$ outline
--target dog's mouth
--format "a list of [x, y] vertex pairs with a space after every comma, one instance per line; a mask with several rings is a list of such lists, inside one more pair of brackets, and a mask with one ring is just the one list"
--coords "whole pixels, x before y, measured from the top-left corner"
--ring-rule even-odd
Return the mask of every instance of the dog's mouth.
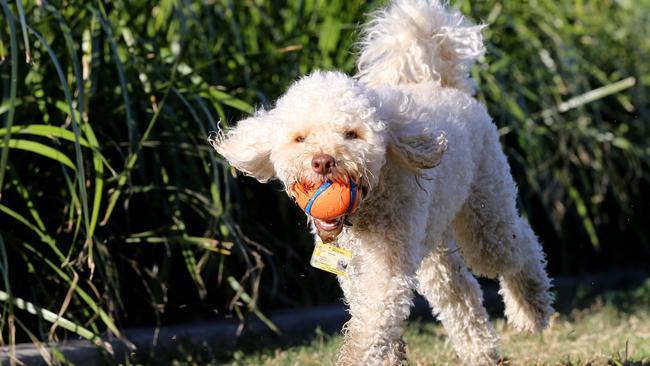
[[[335, 241], [342, 231], [344, 226], [350, 226], [352, 225], [349, 219], [354, 213], [353, 211], [332, 219], [320, 219], [310, 216], [308, 216], [315, 226], [316, 232], [322, 241], [326, 243]], [[351, 177], [342, 170], [338, 169], [327, 175], [318, 175], [309, 179], [298, 179], [297, 184], [307, 187], [313, 187], [328, 179], [341, 183], [346, 183], [350, 181]], [[352, 178], [357, 187], [358, 201], [357, 208], [361, 202], [367, 195], [369, 191], [368, 183], [362, 178]]]
[[[342, 231], [344, 226], [352, 226], [350, 218], [355, 212], [351, 212], [333, 219], [324, 220], [311, 217], [315, 226], [317, 234], [323, 242], [327, 243], [335, 241]], [[358, 205], [360, 205], [362, 200], [368, 195], [368, 187], [363, 180], [358, 180], [358, 187], [359, 201]]]
[[344, 224], [346, 220], [347, 215], [345, 215], [334, 219], [324, 220], [313, 218], [313, 221], [316, 228], [317, 234], [323, 242], [331, 242], [335, 240], [341, 232]]

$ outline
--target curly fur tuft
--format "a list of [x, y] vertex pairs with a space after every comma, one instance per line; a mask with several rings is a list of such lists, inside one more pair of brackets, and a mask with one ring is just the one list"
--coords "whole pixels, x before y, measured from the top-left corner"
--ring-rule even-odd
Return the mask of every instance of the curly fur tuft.
[[469, 71], [477, 59], [485, 53], [481, 32], [483, 25], [473, 25], [457, 11], [450, 11], [438, 0], [396, 0], [387, 9], [375, 12], [364, 31], [358, 65], [358, 76], [362, 82], [374, 86], [385, 84], [393, 85], [431, 82], [444, 87], [451, 87], [473, 94], [477, 85], [469, 76]]

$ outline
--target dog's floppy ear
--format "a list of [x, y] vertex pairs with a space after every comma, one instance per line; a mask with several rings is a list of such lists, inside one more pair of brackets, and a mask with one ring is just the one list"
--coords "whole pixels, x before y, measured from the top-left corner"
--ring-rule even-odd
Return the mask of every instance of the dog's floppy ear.
[[275, 172], [270, 160], [273, 127], [274, 123], [263, 115], [258, 115], [239, 121], [234, 128], [230, 128], [225, 131], [220, 131], [211, 135], [209, 141], [215, 150], [221, 155], [234, 167], [238, 170], [246, 174], [255, 178], [261, 182], [266, 182], [274, 177]]
[[420, 175], [420, 169], [428, 169], [433, 168], [439, 164], [447, 148], [448, 144], [446, 134], [443, 132], [436, 134], [426, 131], [418, 133], [401, 131], [397, 132], [396, 131], [391, 134], [391, 139], [388, 148], [389, 157], [393, 162], [414, 173]]

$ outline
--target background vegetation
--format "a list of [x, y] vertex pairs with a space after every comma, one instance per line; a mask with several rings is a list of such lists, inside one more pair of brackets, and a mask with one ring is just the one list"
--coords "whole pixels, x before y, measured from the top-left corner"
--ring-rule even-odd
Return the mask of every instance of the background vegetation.
[[[307, 267], [311, 247], [303, 216], [274, 185], [261, 186], [248, 178], [239, 178], [208, 148], [208, 133], [237, 120], [260, 105], [269, 105], [296, 77], [315, 69], [338, 69], [354, 73], [354, 42], [364, 15], [384, 2], [305, 0], [216, 0], [2, 1], [0, 28], [0, 258], [1, 342], [54, 340], [68, 329], [99, 343], [98, 335], [105, 330], [118, 336], [121, 327], [151, 325], [228, 315], [243, 317], [247, 312], [276, 307], [301, 306], [337, 299], [335, 279]], [[650, 254], [650, 236], [646, 228], [649, 208], [650, 98], [650, 0], [512, 1], [488, 2], [454, 1], [471, 19], [490, 24], [485, 32], [489, 54], [472, 72], [481, 85], [478, 96], [488, 107], [498, 125], [521, 192], [521, 207], [544, 242], [552, 274], [572, 274], [604, 267], [647, 264]], [[57, 314], [69, 320], [51, 324]]]

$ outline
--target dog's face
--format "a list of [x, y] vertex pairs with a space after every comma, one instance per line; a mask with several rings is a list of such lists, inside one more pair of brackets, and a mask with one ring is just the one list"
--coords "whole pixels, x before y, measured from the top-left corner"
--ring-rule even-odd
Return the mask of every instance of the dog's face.
[[[316, 72], [294, 83], [272, 110], [260, 112], [253, 117], [240, 121], [236, 127], [211, 140], [217, 152], [224, 156], [235, 168], [263, 182], [276, 178], [282, 181], [288, 194], [292, 197], [294, 184], [300, 184], [306, 187], [315, 186], [327, 180], [342, 182], [354, 181], [361, 190], [361, 201], [378, 182], [381, 170], [391, 156], [399, 165], [406, 165], [419, 155], [416, 151], [409, 151], [409, 142], [395, 136], [380, 115], [382, 107], [378, 96], [355, 80], [341, 73], [333, 72]], [[342, 216], [331, 220], [313, 220], [319, 237], [329, 242], [340, 233], [346, 217]], [[440, 160], [437, 154], [434, 164], [427, 157], [428, 165], [435, 165]], [[418, 164], [416, 169], [427, 165]]]
[[375, 103], [372, 96], [359, 83], [343, 74], [330, 72], [313, 74], [297, 82], [279, 99], [275, 108], [267, 113], [270, 128], [274, 129], [274, 140], [271, 144], [269, 158], [276, 177], [280, 179], [289, 192], [296, 182], [307, 187], [319, 184], [328, 179], [346, 184], [350, 179], [365, 190], [375, 184], [379, 172], [385, 161], [386, 145], [385, 124], [377, 119]]

